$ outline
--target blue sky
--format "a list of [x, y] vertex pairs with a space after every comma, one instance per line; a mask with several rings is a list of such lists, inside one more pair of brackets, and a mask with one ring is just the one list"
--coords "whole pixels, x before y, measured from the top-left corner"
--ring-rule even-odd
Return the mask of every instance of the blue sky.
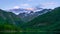
[[60, 0], [0, 0], [0, 9], [6, 9], [19, 8], [30, 8], [38, 6], [45, 8], [54, 8], [60, 6]]

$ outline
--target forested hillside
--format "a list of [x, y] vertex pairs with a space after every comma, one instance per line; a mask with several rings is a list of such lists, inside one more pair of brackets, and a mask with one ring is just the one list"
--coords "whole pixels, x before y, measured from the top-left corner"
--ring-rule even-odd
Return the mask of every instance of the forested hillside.
[[29, 31], [29, 29], [33, 30], [46, 31], [60, 31], [60, 7], [58, 7], [52, 10], [52, 11], [47, 13], [43, 15], [41, 15], [37, 17], [29, 22], [24, 24], [23, 27], [24, 28], [28, 28]]
[[[20, 26], [19, 26], [20, 24], [23, 23], [23, 21], [21, 21], [20, 17], [17, 16], [18, 16], [11, 12], [6, 12], [6, 11], [0, 9], [0, 30], [15, 30], [15, 29], [18, 29]], [[18, 27], [17, 26], [18, 26]], [[17, 27], [17, 28], [16, 28]]]

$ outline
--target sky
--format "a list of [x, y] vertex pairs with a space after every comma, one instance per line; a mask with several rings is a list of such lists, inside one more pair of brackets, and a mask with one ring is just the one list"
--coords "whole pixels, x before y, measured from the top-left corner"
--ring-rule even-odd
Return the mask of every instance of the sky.
[[0, 0], [0, 9], [10, 9], [17, 8], [15, 9], [22, 8], [33, 8], [38, 6], [42, 8], [49, 8], [54, 9], [52, 8], [59, 7], [60, 5], [60, 0]]

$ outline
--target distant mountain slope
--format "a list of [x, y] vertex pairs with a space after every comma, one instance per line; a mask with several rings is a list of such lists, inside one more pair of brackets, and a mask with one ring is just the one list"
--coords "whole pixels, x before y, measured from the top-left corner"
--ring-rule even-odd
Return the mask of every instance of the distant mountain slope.
[[[48, 12], [48, 13], [41, 15], [35, 18], [36, 18], [28, 22], [28, 23], [26, 23], [23, 25], [24, 28], [32, 28], [33, 30], [35, 29], [36, 30], [36, 29], [39, 29], [39, 30], [58, 30], [58, 29], [60, 30], [59, 28], [60, 28], [60, 25], [59, 24], [60, 24], [60, 7], [55, 8], [54, 10], [52, 10], [51, 12]], [[35, 28], [37, 28], [35, 29]]]
[[[18, 15], [22, 20], [22, 21], [26, 22], [30, 21], [36, 17], [40, 15], [44, 14], [52, 10], [53, 9], [45, 9], [38, 7], [34, 8], [32, 9], [34, 10], [25, 9], [21, 8], [15, 9], [10, 9], [9, 11], [14, 13]], [[31, 9], [31, 8], [30, 7], [30, 9]]]
[[40, 10], [40, 9], [35, 12], [33, 11], [30, 11], [30, 13], [27, 13], [23, 12], [25, 13], [20, 13], [18, 16], [25, 22], [31, 21], [33, 19], [40, 15], [42, 15], [46, 13], [51, 11], [53, 9], [44, 9]]

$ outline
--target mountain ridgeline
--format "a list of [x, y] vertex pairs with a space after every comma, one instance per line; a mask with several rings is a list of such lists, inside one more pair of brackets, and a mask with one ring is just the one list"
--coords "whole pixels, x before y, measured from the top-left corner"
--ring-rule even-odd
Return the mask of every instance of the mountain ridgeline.
[[[20, 14], [19, 15], [15, 15], [15, 14], [11, 12], [7, 12], [3, 10], [0, 9], [0, 25], [9, 25], [8, 27], [11, 28], [9, 26], [13, 27], [12, 28], [12, 30], [14, 25], [15, 26], [14, 29], [16, 27], [20, 27], [24, 30], [26, 30], [31, 31], [29, 30], [33, 31], [37, 30], [36, 31], [40, 30], [38, 31], [44, 31], [42, 30], [47, 31], [60, 31], [60, 7], [58, 7], [52, 10], [47, 12], [46, 10], [46, 14], [45, 12], [42, 12], [43, 13], [45, 13], [41, 15], [37, 14], [39, 15], [36, 17], [35, 17], [31, 20], [27, 22], [22, 21], [25, 19], [22, 20], [21, 21]], [[28, 16], [25, 18], [29, 17], [30, 20], [30, 16], [32, 15]], [[35, 12], [32, 16], [34, 15], [37, 16], [34, 14], [36, 14]], [[40, 12], [41, 14], [41, 10]], [[38, 12], [36, 12], [38, 13], [40, 13]], [[43, 9], [43, 11], [44, 11], [44, 10]], [[22, 16], [23, 16], [23, 15], [22, 14]], [[31, 17], [31, 18], [32, 18], [33, 17]], [[27, 20], [25, 20], [25, 21], [26, 21]], [[0, 26], [0, 27], [1, 27], [2, 26]], [[6, 27], [7, 26], [5, 26], [5, 27]], [[12, 26], [12, 25], [13, 25], [13, 26]]]

